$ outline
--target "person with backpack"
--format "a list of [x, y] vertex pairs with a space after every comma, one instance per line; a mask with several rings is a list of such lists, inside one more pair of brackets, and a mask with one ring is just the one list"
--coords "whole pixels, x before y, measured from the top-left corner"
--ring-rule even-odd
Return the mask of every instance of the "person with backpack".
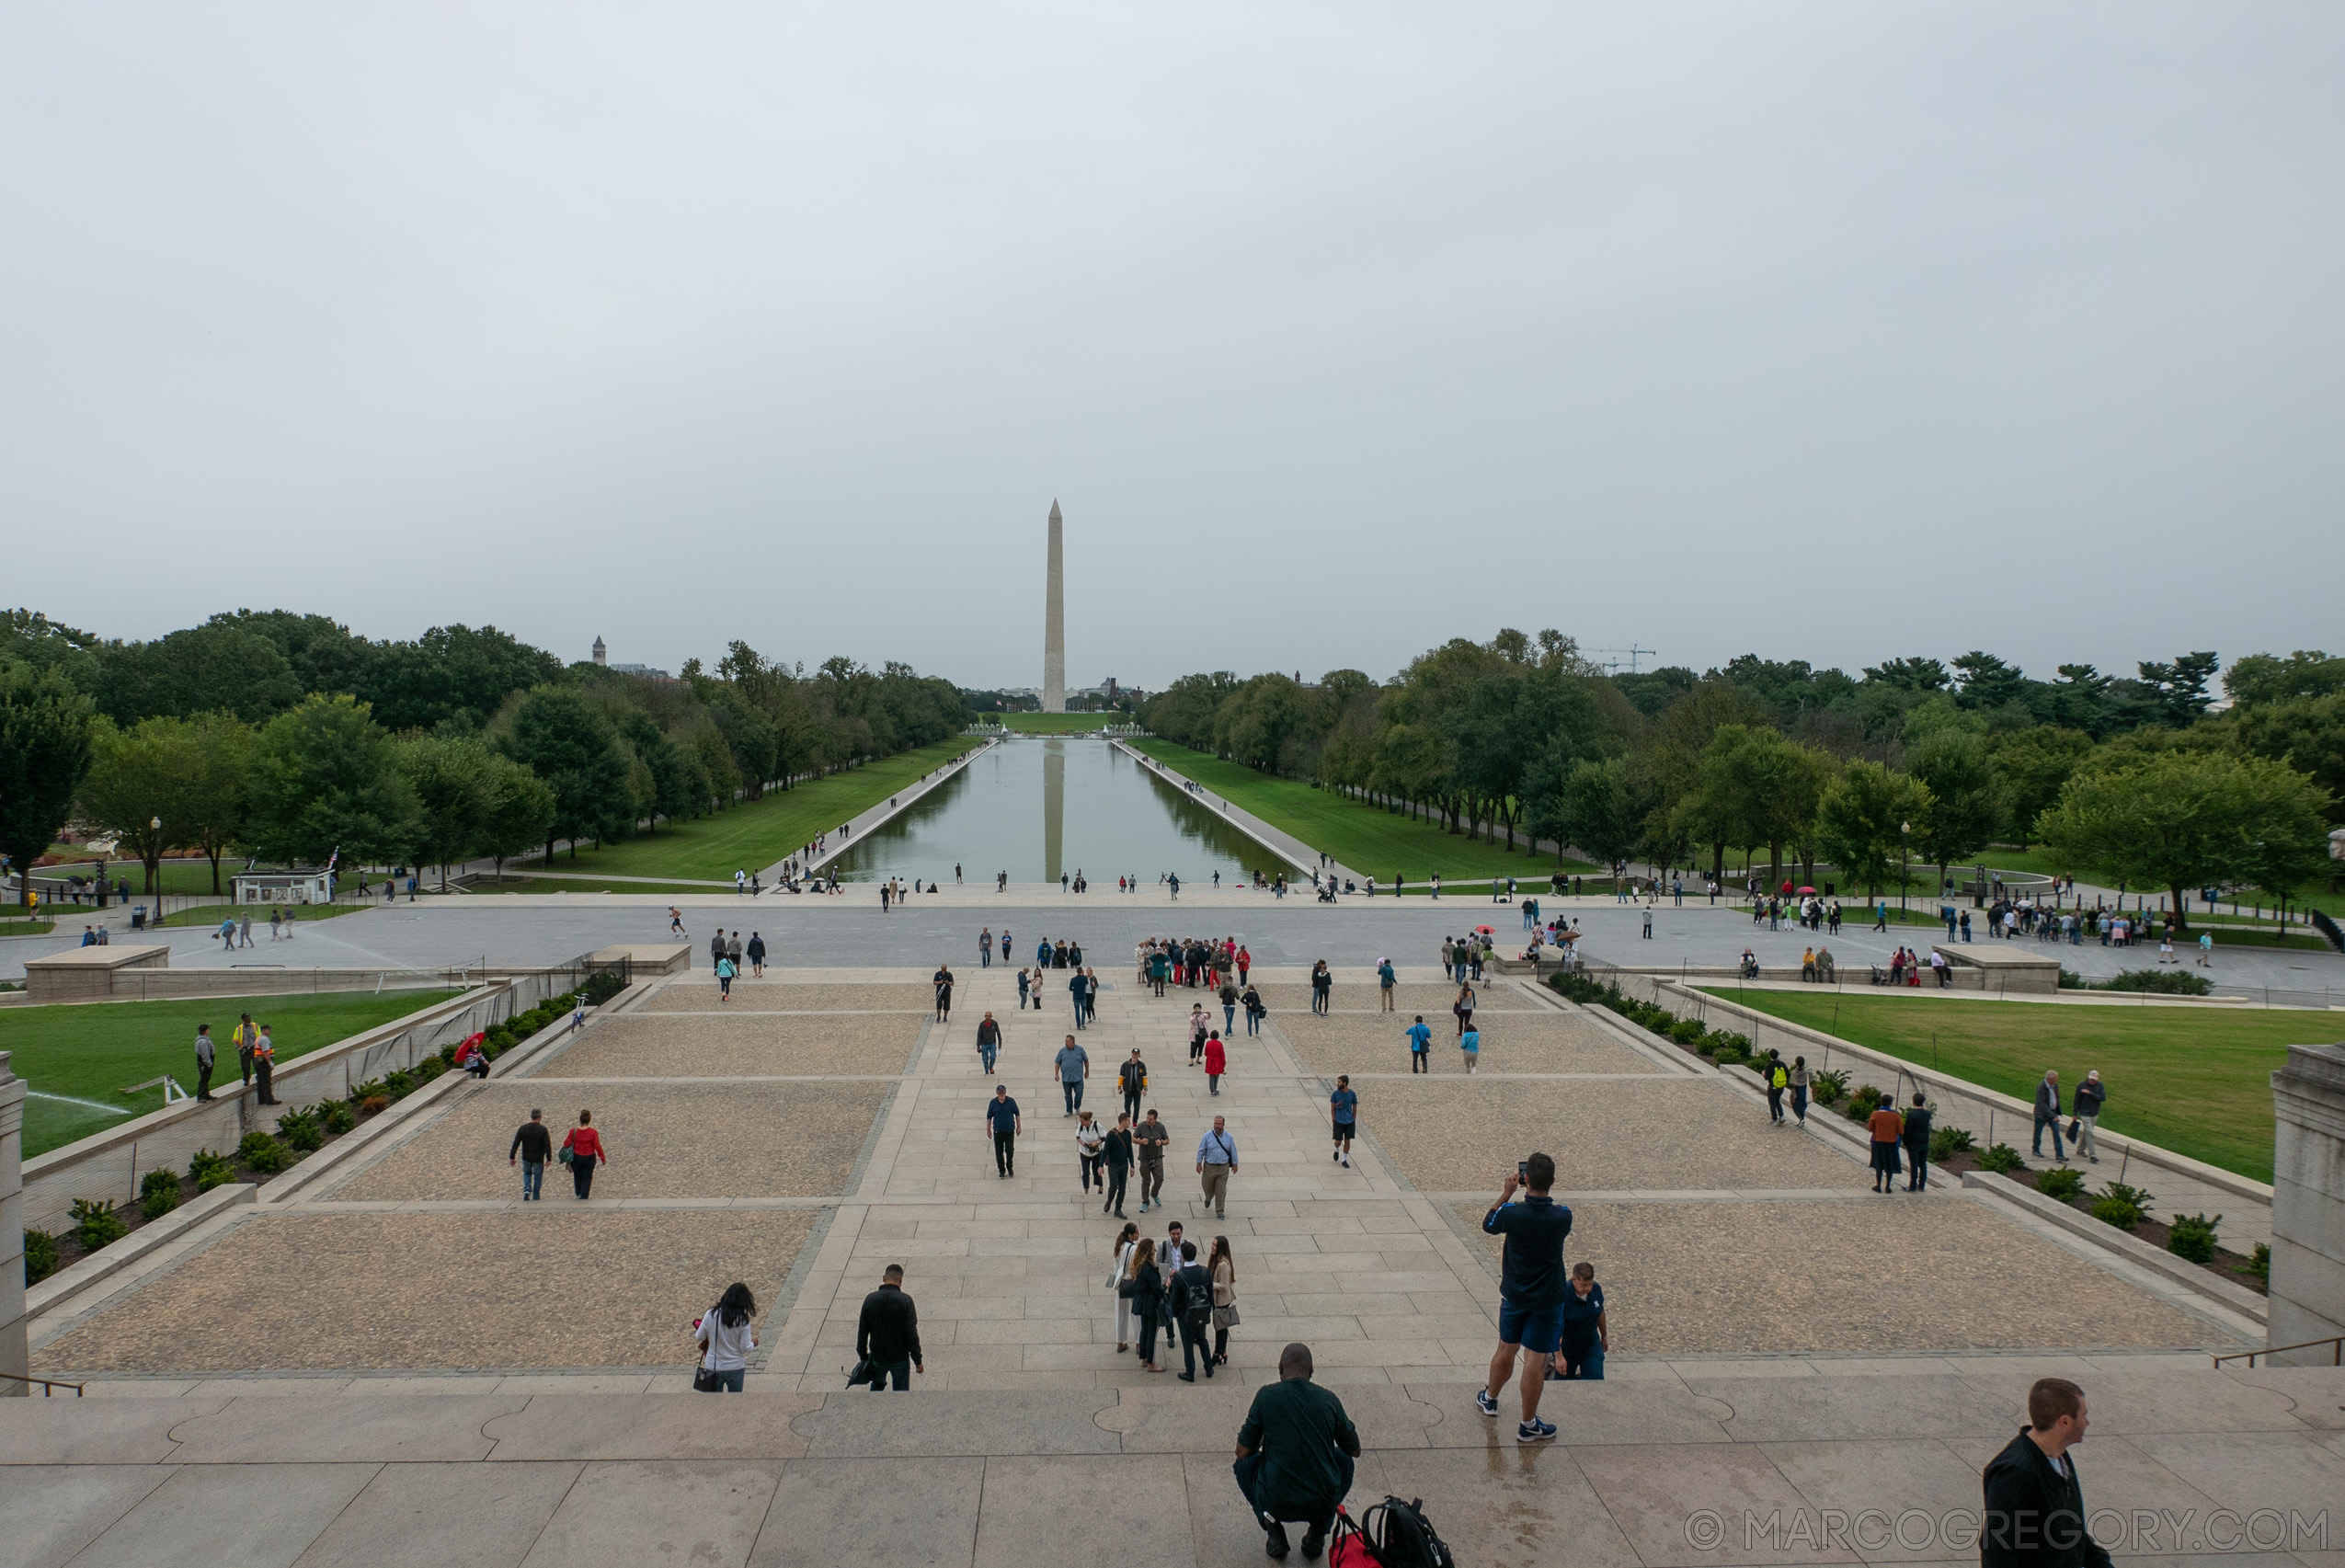
[[719, 956], [715, 964], [715, 973], [720, 990], [720, 1002], [729, 1002], [730, 988], [738, 971], [729, 956]]
[[1763, 1074], [1771, 1125], [1779, 1126], [1785, 1124], [1784, 1097], [1790, 1083], [1790, 1071], [1780, 1059], [1779, 1050], [1770, 1048]]
[[1266, 1555], [1284, 1559], [1290, 1549], [1285, 1521], [1305, 1522], [1304, 1555], [1318, 1558], [1340, 1505], [1350, 1491], [1362, 1445], [1356, 1429], [1338, 1397], [1312, 1382], [1313, 1360], [1310, 1347], [1298, 1342], [1287, 1345], [1279, 1358], [1279, 1379], [1257, 1390], [1238, 1435], [1233, 1474], [1258, 1523], [1264, 1528]]
[[1395, 1011], [1394, 992], [1397, 981], [1396, 972], [1389, 957], [1379, 956], [1377, 967], [1379, 994], [1379, 1012], [1390, 1013]]
[[1215, 1359], [1207, 1339], [1210, 1325], [1214, 1291], [1210, 1275], [1197, 1261], [1197, 1245], [1193, 1240], [1182, 1242], [1181, 1264], [1169, 1282], [1168, 1301], [1171, 1319], [1178, 1328], [1185, 1369], [1177, 1375], [1180, 1380], [1195, 1383], [1197, 1354], [1203, 1348], [1207, 1380], [1213, 1379]]

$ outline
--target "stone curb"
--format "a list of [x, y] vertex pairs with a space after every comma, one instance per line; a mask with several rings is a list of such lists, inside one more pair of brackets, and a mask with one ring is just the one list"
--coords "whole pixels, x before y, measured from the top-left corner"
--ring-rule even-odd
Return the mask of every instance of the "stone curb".
[[1987, 1192], [2068, 1231], [2190, 1288], [2258, 1322], [2269, 1322], [2269, 1299], [2225, 1279], [2198, 1265], [1996, 1173], [1973, 1170], [1962, 1173], [1962, 1185]]
[[39, 1316], [53, 1305], [110, 1277], [145, 1257], [151, 1252], [183, 1236], [224, 1209], [255, 1201], [258, 1189], [249, 1183], [218, 1185], [165, 1216], [147, 1222], [130, 1234], [29, 1288], [26, 1294], [27, 1319]]

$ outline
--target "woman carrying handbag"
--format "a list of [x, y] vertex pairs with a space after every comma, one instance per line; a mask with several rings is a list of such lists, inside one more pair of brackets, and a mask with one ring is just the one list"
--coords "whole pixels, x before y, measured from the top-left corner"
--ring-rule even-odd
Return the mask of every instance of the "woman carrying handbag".
[[753, 1296], [746, 1283], [736, 1282], [727, 1288], [718, 1303], [695, 1323], [694, 1340], [704, 1350], [692, 1382], [695, 1392], [743, 1392], [747, 1354], [755, 1350], [753, 1321], [757, 1310]]
[[1226, 1236], [1214, 1237], [1209, 1265], [1212, 1283], [1213, 1303], [1210, 1315], [1215, 1335], [1213, 1359], [1216, 1365], [1227, 1365], [1227, 1348], [1230, 1329], [1241, 1322], [1235, 1299], [1233, 1259], [1230, 1243]]
[[1155, 1265], [1155, 1243], [1151, 1238], [1141, 1237], [1134, 1244], [1127, 1276], [1117, 1286], [1119, 1296], [1127, 1296], [1138, 1325], [1138, 1354], [1143, 1372], [1161, 1373], [1166, 1369], [1153, 1360], [1158, 1334], [1164, 1322], [1164, 1289], [1162, 1277]]
[[1130, 1257], [1138, 1235], [1138, 1225], [1127, 1222], [1111, 1247], [1113, 1261], [1105, 1281], [1105, 1288], [1115, 1295], [1115, 1324], [1117, 1353], [1129, 1350], [1135, 1337], [1133, 1307], [1129, 1295], [1118, 1288], [1130, 1274]]

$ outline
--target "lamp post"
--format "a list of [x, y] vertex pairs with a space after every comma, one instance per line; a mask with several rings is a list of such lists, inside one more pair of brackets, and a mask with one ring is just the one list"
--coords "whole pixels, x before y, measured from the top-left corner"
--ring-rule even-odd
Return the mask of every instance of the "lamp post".
[[1901, 821], [1901, 915], [1906, 912], [1906, 902], [1910, 851], [1908, 838], [1910, 831], [1910, 821]]

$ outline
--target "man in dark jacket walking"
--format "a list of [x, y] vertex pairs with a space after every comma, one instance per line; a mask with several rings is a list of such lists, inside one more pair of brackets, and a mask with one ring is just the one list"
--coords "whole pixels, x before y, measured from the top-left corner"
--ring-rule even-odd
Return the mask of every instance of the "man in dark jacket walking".
[[1136, 1156], [1129, 1115], [1119, 1115], [1115, 1127], [1108, 1133], [1102, 1145], [1101, 1155], [1104, 1172], [1103, 1213], [1112, 1211], [1118, 1219], [1125, 1218], [1123, 1205], [1127, 1188], [1129, 1171]]
[[2083, 1439], [2089, 1423], [2084, 1393], [2076, 1382], [2048, 1377], [2035, 1381], [2029, 1393], [2029, 1425], [1987, 1466], [1983, 1476], [1984, 1507], [1980, 1539], [1981, 1568], [2110, 1568], [2110, 1554], [2091, 1537], [2073, 1448]]
[[1207, 1339], [1213, 1299], [1212, 1281], [1207, 1269], [1197, 1262], [1197, 1245], [1193, 1240], [1182, 1243], [1181, 1265], [1172, 1276], [1168, 1303], [1172, 1322], [1178, 1325], [1185, 1368], [1178, 1376], [1180, 1380], [1195, 1382], [1197, 1352], [1203, 1348], [1206, 1378], [1213, 1378], [1214, 1357]]
[[2032, 1153], [2040, 1158], [2043, 1132], [2048, 1126], [2053, 1135], [2055, 1162], [2066, 1163], [2060, 1124], [2061, 1109], [2060, 1086], [2056, 1070], [2048, 1070], [2036, 1087], [2034, 1094]]
[[1139, 1047], [1135, 1046], [1128, 1059], [1119, 1067], [1117, 1076], [1126, 1116], [1137, 1122], [1141, 1113], [1140, 1103], [1146, 1088], [1147, 1070]]
[[900, 1265], [889, 1265], [885, 1271], [881, 1287], [865, 1297], [859, 1318], [856, 1346], [859, 1358], [868, 1365], [868, 1387], [878, 1392], [891, 1380], [895, 1391], [909, 1391], [910, 1370], [924, 1371], [914, 1302], [901, 1288], [904, 1273]]
[[1902, 1136], [1907, 1158], [1909, 1177], [1908, 1190], [1914, 1192], [1926, 1191], [1928, 1155], [1932, 1126], [1932, 1117], [1925, 1093], [1917, 1092], [1913, 1095], [1912, 1107], [1905, 1115]]

